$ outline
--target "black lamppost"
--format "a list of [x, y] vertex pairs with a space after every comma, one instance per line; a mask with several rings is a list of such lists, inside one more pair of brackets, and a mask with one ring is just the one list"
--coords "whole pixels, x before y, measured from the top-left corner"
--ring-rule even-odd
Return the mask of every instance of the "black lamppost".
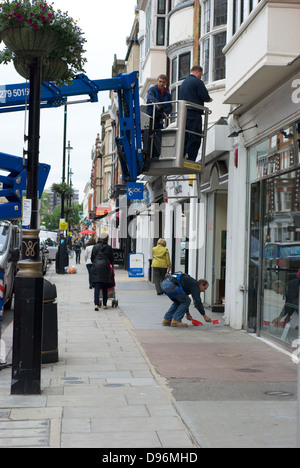
[[31, 200], [31, 213], [29, 229], [22, 229], [21, 260], [18, 264], [19, 270], [15, 279], [15, 294], [14, 317], [12, 372], [11, 394], [40, 394], [42, 334], [43, 300], [44, 282], [41, 271], [39, 239], [39, 205], [38, 182], [40, 114], [42, 57], [35, 57], [31, 59], [29, 67], [30, 71], [29, 117], [28, 136], [27, 181], [27, 199]]

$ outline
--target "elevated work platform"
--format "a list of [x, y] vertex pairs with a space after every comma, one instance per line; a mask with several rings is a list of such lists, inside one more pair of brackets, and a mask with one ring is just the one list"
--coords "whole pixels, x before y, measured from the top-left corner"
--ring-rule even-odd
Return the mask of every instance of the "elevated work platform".
[[[154, 123], [154, 119], [144, 112], [141, 113], [142, 131], [147, 132], [149, 140], [149, 149], [143, 169], [143, 174], [149, 176], [160, 176], [200, 174], [202, 169], [202, 162], [205, 156], [208, 116], [211, 112], [208, 108], [185, 101], [172, 101], [173, 110], [169, 117], [165, 117], [165, 127], [158, 131], [152, 127]], [[199, 112], [198, 119], [202, 118], [202, 133], [196, 134], [201, 137], [201, 148], [199, 156], [196, 162], [187, 159], [187, 155], [184, 154], [185, 137], [187, 133], [196, 133], [186, 129], [187, 110], [191, 110]], [[160, 154], [158, 159], [153, 159], [154, 147], [155, 143], [160, 145]], [[160, 104], [154, 104], [153, 114], [155, 111], [155, 106]], [[145, 149], [145, 137], [144, 140], [144, 151]]]

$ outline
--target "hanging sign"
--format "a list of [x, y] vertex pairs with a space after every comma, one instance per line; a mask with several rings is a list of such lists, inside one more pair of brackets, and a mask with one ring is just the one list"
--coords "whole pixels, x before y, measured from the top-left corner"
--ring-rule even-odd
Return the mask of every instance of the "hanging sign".
[[143, 183], [139, 183], [129, 182], [131, 183], [127, 183], [127, 199], [143, 200], [144, 185]]

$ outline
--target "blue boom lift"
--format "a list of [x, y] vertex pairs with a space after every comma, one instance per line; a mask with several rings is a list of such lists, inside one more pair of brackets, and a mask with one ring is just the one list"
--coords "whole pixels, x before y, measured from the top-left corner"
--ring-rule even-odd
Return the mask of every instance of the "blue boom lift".
[[[98, 92], [102, 91], [113, 90], [118, 92], [119, 106], [120, 135], [116, 140], [124, 181], [135, 181], [143, 169], [143, 162], [138, 85], [138, 72], [117, 75], [115, 78], [91, 81], [86, 75], [82, 74], [77, 75], [72, 85], [65, 85], [58, 87], [54, 82], [42, 82], [41, 93], [41, 108], [53, 108], [61, 106], [67, 103], [67, 98], [82, 95], [89, 95], [88, 99], [78, 102], [89, 102], [93, 103], [98, 101]], [[0, 113], [8, 112], [23, 111], [28, 100], [29, 88], [27, 83], [0, 86]], [[2, 218], [2, 213], [0, 213], [0, 218]]]
[[[166, 175], [200, 174], [202, 164], [184, 160], [183, 155], [184, 142], [186, 129], [186, 114], [187, 108], [194, 107], [202, 113], [204, 117], [202, 139], [202, 160], [205, 153], [208, 116], [210, 112], [207, 108], [183, 101], [173, 101], [173, 112], [168, 126], [161, 130], [161, 154], [159, 160], [151, 160], [151, 155], [155, 130], [151, 126], [151, 119], [147, 113], [141, 113], [139, 101], [138, 71], [129, 73], [120, 74], [112, 78], [91, 81], [84, 73], [77, 75], [72, 84], [59, 87], [54, 82], [43, 82], [41, 88], [41, 108], [54, 108], [66, 104], [69, 97], [84, 95], [88, 96], [87, 100], [75, 101], [70, 103], [91, 102], [98, 102], [98, 92], [112, 90], [118, 93], [119, 109], [119, 135], [116, 139], [117, 148], [124, 182], [135, 182], [140, 174], [153, 175], [157, 176]], [[0, 153], [0, 170], [8, 171], [8, 177], [1, 176], [0, 181], [3, 185], [0, 196], [6, 197], [9, 203], [0, 205], [0, 219], [9, 219], [21, 217], [22, 193], [26, 187], [26, 168], [23, 164], [23, 158]], [[29, 92], [29, 83], [21, 83], [0, 86], [0, 113], [12, 112], [25, 110]], [[40, 164], [39, 171], [39, 196], [41, 196], [50, 168], [47, 164]], [[156, 105], [152, 105], [155, 112]], [[143, 121], [141, 125], [141, 115]]]

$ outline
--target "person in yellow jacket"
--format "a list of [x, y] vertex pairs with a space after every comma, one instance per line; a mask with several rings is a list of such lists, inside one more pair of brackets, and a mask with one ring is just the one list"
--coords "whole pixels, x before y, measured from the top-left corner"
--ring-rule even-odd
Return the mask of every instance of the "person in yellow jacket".
[[161, 238], [157, 241], [157, 245], [152, 249], [153, 257], [152, 263], [151, 265], [153, 269], [153, 277], [156, 290], [158, 295], [162, 295], [161, 284], [165, 277], [166, 273], [168, 269], [171, 265], [169, 253], [168, 249], [166, 247], [166, 241]]

